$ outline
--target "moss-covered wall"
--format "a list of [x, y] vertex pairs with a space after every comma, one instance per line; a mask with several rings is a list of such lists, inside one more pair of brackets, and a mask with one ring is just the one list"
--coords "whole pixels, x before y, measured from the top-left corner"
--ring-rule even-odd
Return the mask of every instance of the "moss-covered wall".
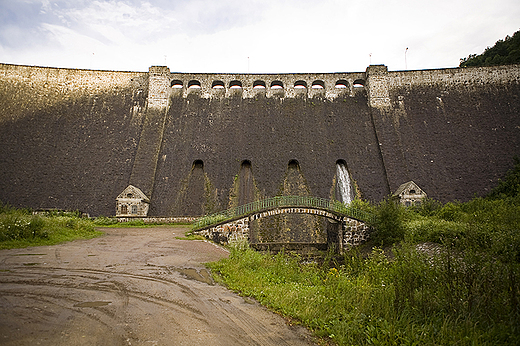
[[77, 209], [96, 215], [115, 215], [115, 197], [127, 187], [141, 129], [142, 118], [146, 99], [147, 75], [138, 73], [90, 71], [4, 65], [0, 65], [0, 201], [21, 207], [44, 208]]
[[165, 215], [179, 207], [175, 205], [176, 197], [191, 171], [193, 163], [197, 160], [203, 161], [205, 172], [216, 190], [220, 208], [228, 208], [230, 191], [244, 161], [249, 161], [256, 188], [265, 198], [279, 194], [290, 160], [297, 160], [303, 175], [307, 181], [311, 195], [328, 199], [336, 170], [336, 161], [342, 159], [349, 163], [351, 174], [360, 186], [365, 198], [377, 200], [389, 193], [383, 173], [383, 169], [365, 94], [359, 93], [353, 97], [347, 96], [330, 100], [322, 97], [308, 98], [270, 98], [262, 95], [247, 99], [239, 97], [221, 98], [202, 98], [191, 94], [186, 98], [172, 96], [167, 117], [164, 138], [158, 165], [151, 205], [153, 214]]
[[[488, 191], [511, 166], [513, 156], [520, 154], [520, 66], [416, 71], [388, 72], [384, 66], [371, 66], [363, 73], [265, 75], [191, 74], [171, 73], [164, 67], [152, 67], [149, 73], [57, 69], [0, 64], [0, 200], [13, 205], [40, 208], [80, 209], [94, 215], [115, 215], [115, 198], [131, 183], [151, 195], [150, 216], [161, 216], [198, 214], [224, 209], [240, 200], [240, 173], [243, 163], [247, 162], [251, 193], [257, 198], [278, 195], [287, 175], [289, 162], [296, 160], [309, 194], [329, 199], [334, 188], [337, 160], [344, 160], [362, 198], [379, 201], [406, 181], [413, 180], [431, 197], [444, 201], [456, 199], [465, 200]], [[160, 78], [160, 86], [154, 85], [152, 96], [148, 97], [149, 84]], [[197, 80], [201, 89], [187, 88]], [[252, 88], [263, 82], [267, 89]], [[271, 88], [271, 84], [283, 85], [283, 89]], [[181, 89], [171, 88], [175, 83], [183, 85]], [[325, 88], [311, 88], [313, 83]], [[337, 82], [345, 88], [334, 88]], [[211, 88], [223, 84], [223, 89]], [[229, 87], [242, 84], [239, 89]], [[299, 89], [294, 85], [308, 85]]]
[[391, 190], [395, 191], [402, 183], [413, 179], [430, 197], [443, 201], [458, 200], [465, 201], [477, 195], [481, 196], [489, 192], [512, 166], [514, 155], [520, 155], [520, 66], [504, 66], [499, 67], [393, 72], [388, 72], [389, 107], [373, 108], [373, 114]]

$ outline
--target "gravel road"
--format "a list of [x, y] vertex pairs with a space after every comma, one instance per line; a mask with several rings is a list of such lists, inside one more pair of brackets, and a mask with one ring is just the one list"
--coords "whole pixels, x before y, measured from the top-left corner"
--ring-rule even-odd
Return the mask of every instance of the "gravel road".
[[314, 340], [305, 328], [287, 324], [283, 318], [267, 310], [251, 299], [241, 297], [214, 283], [202, 263], [218, 260], [228, 255], [226, 250], [209, 242], [180, 240], [174, 238], [184, 234], [185, 228], [164, 226], [149, 228], [104, 228], [105, 235], [96, 239], [75, 241], [59, 245], [7, 250], [0, 250], [0, 345], [205, 345], [314, 345]]

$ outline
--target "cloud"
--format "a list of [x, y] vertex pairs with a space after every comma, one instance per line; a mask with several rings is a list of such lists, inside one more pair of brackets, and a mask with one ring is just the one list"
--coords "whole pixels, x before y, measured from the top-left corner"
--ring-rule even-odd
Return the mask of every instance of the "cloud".
[[[200, 0], [122, 0], [96, 1], [76, 0], [38, 1], [34, 0], [14, 1], [5, 0], [0, 2], [0, 52], [5, 62], [66, 67], [136, 70], [142, 71], [154, 64], [168, 64], [172, 70], [186, 72], [306, 72], [362, 71], [370, 64], [385, 64], [392, 70], [449, 67], [457, 66], [460, 58], [472, 53], [479, 53], [497, 40], [518, 30], [517, 20], [520, 16], [520, 4], [512, 0], [483, 1], [445, 0], [432, 1], [428, 0], [370, 0], [364, 1], [342, 0], [289, 0], [285, 1], [265, 0], [222, 0], [218, 1]], [[405, 47], [409, 47], [405, 64]]]

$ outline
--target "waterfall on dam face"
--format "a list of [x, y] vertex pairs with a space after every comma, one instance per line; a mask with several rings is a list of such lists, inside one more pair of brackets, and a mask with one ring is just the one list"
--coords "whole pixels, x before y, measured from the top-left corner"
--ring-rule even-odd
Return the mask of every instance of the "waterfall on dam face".
[[339, 200], [346, 205], [349, 205], [353, 201], [354, 197], [354, 189], [351, 183], [349, 174], [345, 163], [341, 161], [336, 163], [337, 169], [337, 189]]

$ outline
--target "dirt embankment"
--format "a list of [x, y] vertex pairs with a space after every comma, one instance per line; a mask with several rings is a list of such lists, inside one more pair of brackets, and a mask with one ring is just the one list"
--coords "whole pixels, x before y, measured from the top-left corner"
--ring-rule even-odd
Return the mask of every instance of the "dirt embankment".
[[283, 318], [268, 311], [252, 300], [241, 297], [214, 283], [202, 264], [227, 256], [227, 251], [211, 243], [174, 239], [184, 234], [185, 229], [174, 227], [104, 229], [106, 235], [96, 239], [79, 241], [53, 246], [0, 251], [0, 345], [247, 345], [313, 345], [313, 340], [304, 328], [288, 325]]

